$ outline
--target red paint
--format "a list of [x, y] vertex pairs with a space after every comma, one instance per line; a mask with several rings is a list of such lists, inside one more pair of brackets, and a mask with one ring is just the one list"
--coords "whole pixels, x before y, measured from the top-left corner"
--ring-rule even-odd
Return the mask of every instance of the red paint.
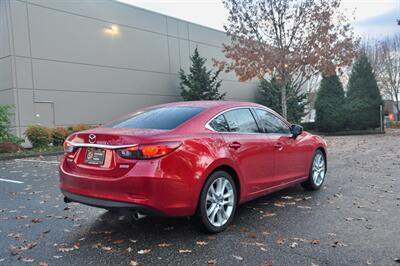
[[[257, 134], [218, 133], [204, 127], [207, 121], [219, 113], [230, 108], [243, 107], [267, 108], [258, 104], [239, 102], [183, 102], [167, 104], [162, 106], [194, 106], [207, 108], [202, 112], [173, 130], [128, 129], [100, 127], [72, 134], [67, 140], [76, 143], [89, 143], [89, 134], [96, 134], [96, 144], [117, 145], [140, 144], [153, 144], [178, 142], [182, 143], [179, 147], [163, 156], [152, 159], [123, 159], [116, 150], [106, 150], [103, 166], [85, 164], [85, 148], [76, 148], [73, 153], [66, 154], [60, 165], [60, 188], [65, 191], [95, 198], [139, 204], [149, 207], [170, 216], [187, 216], [195, 213], [202, 186], [209, 175], [218, 167], [229, 167], [236, 172], [240, 189], [239, 194], [241, 203], [302, 181], [307, 179], [315, 149], [321, 148], [326, 150], [326, 143], [320, 137], [304, 132], [295, 139], [276, 134], [261, 133]], [[156, 152], [148, 149], [148, 153]], [[119, 168], [123, 165], [128, 168]]]

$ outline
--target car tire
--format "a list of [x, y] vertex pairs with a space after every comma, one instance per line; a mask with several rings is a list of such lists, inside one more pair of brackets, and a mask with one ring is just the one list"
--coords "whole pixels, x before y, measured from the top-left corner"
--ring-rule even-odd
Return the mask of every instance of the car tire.
[[200, 196], [197, 213], [199, 223], [208, 233], [217, 233], [225, 230], [231, 222], [233, 220], [237, 204], [237, 193], [235, 183], [232, 177], [226, 171], [216, 171], [210, 175], [204, 185]]
[[326, 158], [323, 152], [319, 149], [318, 148], [314, 154], [311, 164], [309, 176], [307, 181], [301, 183], [302, 187], [307, 190], [319, 190], [322, 186], [325, 180], [326, 174]]

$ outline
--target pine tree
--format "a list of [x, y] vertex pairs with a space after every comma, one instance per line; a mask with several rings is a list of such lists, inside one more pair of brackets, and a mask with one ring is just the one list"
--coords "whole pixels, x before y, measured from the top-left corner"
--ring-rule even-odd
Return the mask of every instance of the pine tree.
[[320, 87], [317, 93], [317, 98], [315, 103], [316, 115], [316, 121], [315, 121], [317, 130], [324, 132], [334, 132], [339, 131], [344, 129], [345, 121], [344, 110], [345, 100], [345, 96], [343, 87], [339, 78], [336, 74], [329, 76], [324, 75], [320, 84]]
[[347, 93], [346, 110], [348, 119], [347, 120], [347, 126], [351, 129], [357, 130], [372, 129], [380, 127], [380, 106], [383, 102], [371, 65], [366, 55], [367, 54], [362, 54], [356, 61], [353, 66], [347, 89]]
[[[277, 79], [273, 76], [270, 80], [262, 79], [259, 84], [257, 94], [257, 102], [270, 108], [279, 113], [282, 113], [282, 105], [281, 96], [282, 96]], [[287, 118], [289, 122], [296, 123], [300, 123], [301, 119], [304, 115], [304, 109], [306, 104], [305, 100], [307, 95], [304, 93], [295, 93], [293, 87], [289, 84], [286, 89], [287, 95], [290, 96], [287, 101]]]
[[218, 80], [218, 76], [222, 70], [217, 70], [214, 74], [211, 70], [207, 70], [205, 66], [206, 59], [201, 57], [198, 52], [198, 49], [196, 48], [193, 55], [190, 57], [192, 64], [190, 68], [190, 73], [186, 75], [184, 70], [180, 69], [179, 73], [180, 79], [180, 85], [181, 95], [185, 101], [202, 100], [222, 100], [226, 93], [220, 94], [218, 89], [221, 85], [222, 80]]

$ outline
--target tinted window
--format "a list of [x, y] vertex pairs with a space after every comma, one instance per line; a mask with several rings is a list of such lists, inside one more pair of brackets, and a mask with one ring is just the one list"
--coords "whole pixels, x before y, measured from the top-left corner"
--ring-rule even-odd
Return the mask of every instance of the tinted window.
[[250, 111], [251, 110], [243, 108], [241, 109], [237, 109], [226, 112], [224, 114], [229, 126], [230, 132], [245, 132], [249, 133], [254, 132], [259, 132], [258, 128], [253, 116]]
[[229, 128], [226, 120], [224, 116], [222, 115], [220, 115], [214, 119], [210, 122], [210, 126], [215, 130], [219, 132], [228, 132], [229, 130]]
[[118, 128], [137, 128], [154, 129], [158, 129], [167, 130], [175, 128], [199, 113], [204, 110], [203, 108], [187, 107], [163, 107], [161, 108], [152, 109], [141, 112], [134, 113], [131, 117], [120, 120], [110, 124], [106, 125], [107, 127]]
[[262, 125], [268, 133], [276, 133], [289, 134], [290, 132], [289, 128], [286, 123], [285, 123], [279, 118], [273, 114], [264, 110], [256, 109], [255, 111], [260, 119]]

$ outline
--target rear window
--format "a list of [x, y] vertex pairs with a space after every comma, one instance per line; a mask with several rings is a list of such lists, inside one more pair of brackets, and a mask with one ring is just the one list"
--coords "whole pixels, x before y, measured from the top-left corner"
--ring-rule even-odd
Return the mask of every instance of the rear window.
[[151, 129], [170, 130], [175, 128], [187, 121], [204, 110], [204, 108], [194, 107], [163, 107], [161, 108], [151, 109], [140, 112], [134, 113], [131, 117], [122, 119], [112, 123], [106, 125], [106, 127], [117, 128], [136, 128]]

